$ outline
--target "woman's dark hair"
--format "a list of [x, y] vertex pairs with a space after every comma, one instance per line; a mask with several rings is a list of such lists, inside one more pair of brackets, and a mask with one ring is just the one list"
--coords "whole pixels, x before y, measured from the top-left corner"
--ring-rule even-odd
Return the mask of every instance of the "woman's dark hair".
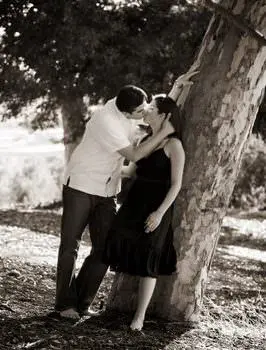
[[132, 113], [139, 105], [143, 104], [144, 101], [147, 101], [148, 97], [145, 91], [133, 85], [127, 85], [123, 87], [122, 87], [119, 92], [116, 99], [116, 105], [118, 109], [122, 112]]
[[171, 115], [169, 120], [173, 127], [174, 127], [175, 131], [171, 136], [176, 136], [182, 143], [182, 139], [183, 125], [182, 120], [179, 108], [177, 107], [176, 102], [169, 97], [165, 95], [156, 95], [152, 98], [154, 98], [159, 115], [164, 113], [166, 116], [169, 114]]

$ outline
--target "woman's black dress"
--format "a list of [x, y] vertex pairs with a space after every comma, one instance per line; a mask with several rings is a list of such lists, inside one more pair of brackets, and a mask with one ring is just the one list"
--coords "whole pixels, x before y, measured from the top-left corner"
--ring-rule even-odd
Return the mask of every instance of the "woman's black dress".
[[147, 277], [145, 276], [156, 277], [159, 275], [169, 275], [175, 272], [176, 258], [176, 254], [173, 245], [173, 233], [171, 224], [172, 212], [172, 205], [164, 215], [160, 224], [153, 232], [145, 233], [145, 222], [148, 216], [159, 207], [166, 195], [170, 187], [171, 173], [171, 167], [170, 160], [166, 155], [162, 147], [156, 150], [147, 157], [137, 162], [136, 178], [116, 216], [108, 236], [105, 248], [104, 257], [104, 262], [111, 266], [112, 270], [138, 276]]

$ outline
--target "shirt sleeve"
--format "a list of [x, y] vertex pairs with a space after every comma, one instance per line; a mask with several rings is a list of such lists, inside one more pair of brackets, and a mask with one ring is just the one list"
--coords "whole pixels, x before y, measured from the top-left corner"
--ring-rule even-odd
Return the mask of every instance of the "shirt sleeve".
[[97, 140], [101, 145], [103, 147], [109, 152], [115, 152], [119, 150], [127, 147], [131, 145], [130, 141], [126, 134], [126, 131], [120, 123], [109, 115], [105, 114], [106, 115], [99, 115], [95, 116], [95, 118], [92, 122], [90, 127], [93, 137], [97, 139]]

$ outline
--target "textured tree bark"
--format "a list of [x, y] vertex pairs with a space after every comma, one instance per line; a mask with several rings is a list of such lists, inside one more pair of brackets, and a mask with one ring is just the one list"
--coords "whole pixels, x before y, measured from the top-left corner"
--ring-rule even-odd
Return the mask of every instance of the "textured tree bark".
[[[174, 243], [177, 253], [177, 275], [169, 277], [160, 277], [149, 309], [151, 313], [170, 320], [194, 321], [198, 320], [208, 273], [219, 236], [220, 226], [227, 209], [235, 183], [246, 141], [251, 131], [260, 104], [262, 100], [266, 83], [266, 47], [261, 46], [254, 38], [244, 34], [219, 16], [213, 16], [196, 59], [200, 72], [196, 83], [182, 94], [177, 104], [184, 105], [185, 121], [184, 145], [186, 156], [186, 165], [182, 189], [175, 203], [175, 212], [173, 220], [174, 234]], [[219, 2], [224, 7], [248, 21], [255, 29], [266, 35], [266, 0], [244, 0], [232, 1], [227, 0]], [[135, 307], [136, 299], [137, 279], [120, 274], [115, 277], [108, 303], [108, 308], [124, 311], [128, 311]]]
[[73, 98], [72, 96], [67, 98], [62, 99], [61, 103], [62, 107], [62, 114], [64, 134], [65, 156], [65, 162], [67, 163], [73, 151], [80, 141], [85, 129], [85, 123], [83, 113], [83, 102], [81, 98]]

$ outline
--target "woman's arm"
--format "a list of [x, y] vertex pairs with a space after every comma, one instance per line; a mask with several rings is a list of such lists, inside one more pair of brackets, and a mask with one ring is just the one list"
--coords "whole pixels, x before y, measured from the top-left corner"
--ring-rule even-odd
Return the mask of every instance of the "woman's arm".
[[179, 84], [177, 80], [176, 80], [173, 85], [171, 90], [168, 94], [168, 98], [169, 96], [173, 101], [177, 102], [178, 99], [182, 91], [183, 85]]
[[168, 94], [168, 97], [172, 98], [175, 102], [177, 102], [179, 97], [182, 92], [184, 87], [188, 86], [193, 85], [193, 81], [189, 80], [192, 78], [200, 71], [196, 70], [198, 69], [198, 66], [196, 65], [192, 65], [188, 72], [178, 77], [175, 81], [171, 90]]
[[164, 215], [167, 210], [171, 205], [177, 196], [181, 188], [185, 160], [185, 156], [181, 141], [177, 139], [171, 138], [165, 147], [165, 153], [169, 156], [171, 164], [171, 186], [164, 200], [159, 207], [157, 211]]
[[145, 231], [150, 232], [154, 231], [160, 223], [163, 216], [168, 209], [174, 201], [178, 194], [180, 190], [182, 184], [182, 180], [185, 161], [185, 154], [183, 149], [182, 144], [178, 139], [171, 138], [167, 143], [164, 149], [167, 155], [170, 159], [171, 165], [171, 184], [170, 188], [165, 197], [163, 201], [156, 211], [150, 214], [146, 221], [146, 226]]

